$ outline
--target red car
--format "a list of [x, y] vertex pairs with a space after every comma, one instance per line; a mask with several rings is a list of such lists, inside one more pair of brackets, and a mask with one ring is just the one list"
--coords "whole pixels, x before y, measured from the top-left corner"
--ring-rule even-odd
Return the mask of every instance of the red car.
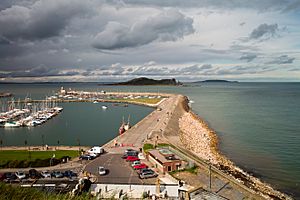
[[133, 168], [137, 170], [141, 169], [148, 168], [148, 166], [146, 164], [142, 163], [138, 165], [135, 165]]
[[139, 158], [134, 156], [128, 156], [126, 159], [127, 163], [129, 160], [131, 162], [139, 160]]

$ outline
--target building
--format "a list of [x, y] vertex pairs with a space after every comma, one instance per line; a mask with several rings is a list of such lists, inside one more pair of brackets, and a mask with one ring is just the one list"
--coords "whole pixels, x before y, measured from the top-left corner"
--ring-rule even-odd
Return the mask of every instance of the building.
[[177, 170], [184, 169], [184, 161], [183, 161], [178, 157], [171, 152], [170, 150], [166, 149], [156, 149], [148, 151], [148, 155], [147, 157], [150, 162], [158, 169], [162, 172], [165, 173], [165, 172], [169, 172]]

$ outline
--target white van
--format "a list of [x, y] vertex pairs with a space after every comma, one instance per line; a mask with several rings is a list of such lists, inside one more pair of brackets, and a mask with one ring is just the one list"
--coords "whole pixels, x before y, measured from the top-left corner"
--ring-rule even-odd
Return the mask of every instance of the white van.
[[90, 150], [88, 150], [89, 155], [90, 154], [103, 154], [104, 152], [104, 148], [97, 146], [92, 147]]

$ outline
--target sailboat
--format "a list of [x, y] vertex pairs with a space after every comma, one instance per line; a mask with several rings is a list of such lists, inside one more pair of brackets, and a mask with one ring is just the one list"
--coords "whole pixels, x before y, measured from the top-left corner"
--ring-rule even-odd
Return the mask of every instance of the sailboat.
[[127, 123], [124, 122], [124, 118], [123, 116], [122, 123], [119, 129], [119, 133], [120, 135], [127, 131], [131, 128], [129, 121], [130, 117], [130, 116], [129, 114], [128, 121]]

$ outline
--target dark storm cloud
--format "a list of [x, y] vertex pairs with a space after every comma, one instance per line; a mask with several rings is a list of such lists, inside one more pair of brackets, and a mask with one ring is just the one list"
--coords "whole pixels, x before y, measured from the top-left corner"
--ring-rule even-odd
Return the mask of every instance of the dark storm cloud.
[[287, 55], [281, 55], [281, 56], [274, 58], [274, 60], [267, 63], [268, 64], [291, 64], [293, 63], [295, 59], [294, 57], [290, 57]]
[[228, 1], [210, 0], [162, 0], [124, 0], [122, 1], [128, 4], [139, 5], [143, 5], [171, 7], [189, 7], [218, 8], [233, 9], [238, 8], [255, 9], [260, 11], [275, 10], [279, 10], [283, 11], [290, 10], [299, 10], [299, 4], [300, 4], [298, 0], [253, 0], [249, 1], [233, 0]]
[[245, 54], [243, 55], [238, 59], [243, 60], [247, 60], [245, 61], [250, 62], [254, 60], [257, 56], [256, 54]]
[[87, 5], [83, 1], [75, 0], [74, 1], [68, 0], [40, 0], [29, 6], [13, 5], [12, 6], [0, 11], [0, 27], [6, 27], [0, 29], [0, 35], [1, 35], [9, 39], [25, 39], [30, 40], [39, 39], [43, 39], [55, 36], [58, 36], [61, 32], [68, 24], [72, 18], [76, 16], [81, 15], [87, 12]]
[[249, 37], [250, 41], [252, 39], [258, 40], [256, 39], [263, 39], [261, 38], [267, 39], [275, 36], [279, 29], [277, 24], [271, 24], [269, 25], [264, 23], [260, 25], [251, 32]]
[[175, 10], [169, 10], [160, 13], [156, 15], [143, 20], [138, 21], [132, 25], [127, 25], [114, 21], [110, 21], [106, 26], [103, 31], [98, 34], [95, 39], [93, 46], [98, 49], [102, 49], [111, 50], [124, 48], [131, 47], [135, 47], [143, 45], [148, 44], [154, 41], [175, 41], [185, 36], [194, 32], [193, 23], [192, 19], [185, 16], [179, 12]]
[[4, 37], [0, 35], [0, 45], [7, 45], [11, 43], [11, 41]]

